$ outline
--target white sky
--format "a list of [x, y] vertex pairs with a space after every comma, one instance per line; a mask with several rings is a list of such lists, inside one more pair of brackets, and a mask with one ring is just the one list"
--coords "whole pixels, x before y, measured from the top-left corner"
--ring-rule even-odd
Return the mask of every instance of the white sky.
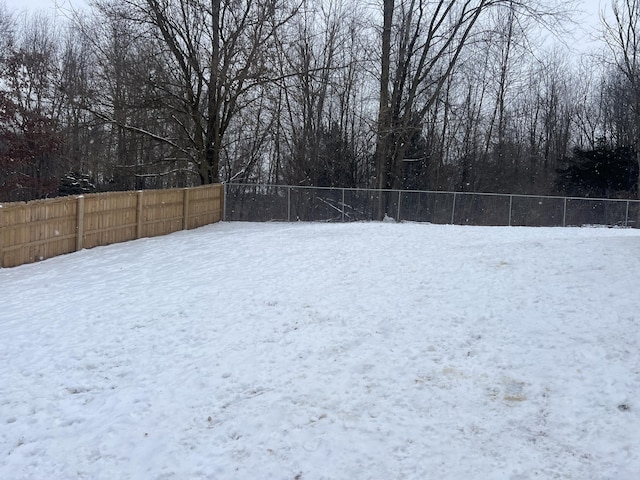
[[32, 11], [38, 10], [46, 12], [52, 12], [56, 9], [56, 5], [64, 7], [69, 5], [70, 3], [77, 6], [84, 4], [86, 0], [0, 0], [0, 3], [4, 3], [10, 10], [21, 11], [27, 10]]
[[[0, 0], [0, 3], [4, 1], [7, 6], [12, 9], [23, 10], [51, 10], [56, 8], [56, 4], [61, 5], [68, 4], [70, 0]], [[598, 19], [598, 13], [601, 6], [610, 6], [610, 0], [582, 0], [582, 8], [586, 11], [585, 20], [591, 20], [597, 23]], [[78, 5], [85, 3], [85, 0], [71, 0], [71, 3]]]
[[[7, 6], [13, 9], [23, 10], [24, 9], [39, 9], [46, 10], [55, 8], [56, 3], [61, 4], [68, 3], [70, 0], [0, 0], [0, 2], [4, 1]], [[594, 20], [597, 20], [597, 14], [600, 4], [607, 5], [611, 4], [609, 0], [583, 0], [583, 9], [591, 16], [595, 17]], [[85, 0], [73, 0], [73, 3], [77, 4], [81, 4], [85, 2]]]
[[580, 7], [583, 11], [579, 16], [574, 19], [577, 24], [575, 35], [575, 45], [573, 45], [577, 50], [586, 51], [596, 47], [596, 42], [594, 37], [598, 36], [601, 31], [600, 14], [603, 9], [610, 8], [611, 0], [582, 0]]
[[[0, 0], [0, 3], [4, 2], [10, 9], [20, 10], [54, 10], [57, 5], [68, 5], [70, 2], [75, 5], [79, 5], [86, 4], [86, 0]], [[603, 7], [608, 7], [612, 0], [583, 0], [580, 7], [585, 11], [584, 20], [589, 23], [598, 24], [599, 10]]]
[[[574, 18], [576, 24], [574, 37], [576, 38], [568, 41], [579, 51], [586, 51], [597, 47], [597, 42], [593, 40], [600, 28], [600, 11], [603, 9], [610, 11], [611, 0], [582, 0], [578, 5], [583, 11]], [[88, 0], [0, 0], [0, 3], [4, 3], [10, 9], [18, 12], [39, 10], [45, 12], [54, 13], [57, 8], [71, 5], [80, 6], [87, 5]]]

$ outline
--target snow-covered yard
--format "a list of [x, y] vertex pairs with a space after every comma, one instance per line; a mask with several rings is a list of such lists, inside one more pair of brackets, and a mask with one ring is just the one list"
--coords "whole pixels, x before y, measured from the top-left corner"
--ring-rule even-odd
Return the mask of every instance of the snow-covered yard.
[[106, 479], [598, 479], [635, 480], [640, 478], [640, 231], [599, 228], [505, 228], [376, 223], [338, 224], [220, 224], [193, 231], [90, 250], [0, 272], [0, 479]]

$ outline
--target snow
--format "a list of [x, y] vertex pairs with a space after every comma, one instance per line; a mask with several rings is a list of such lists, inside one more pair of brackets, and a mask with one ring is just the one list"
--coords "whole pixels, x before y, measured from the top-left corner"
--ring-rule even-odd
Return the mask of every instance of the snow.
[[640, 472], [640, 287], [640, 231], [623, 229], [470, 227], [380, 222], [348, 224], [220, 223], [192, 231], [88, 250], [0, 272], [0, 479], [507, 479], [554, 478], [635, 480]]

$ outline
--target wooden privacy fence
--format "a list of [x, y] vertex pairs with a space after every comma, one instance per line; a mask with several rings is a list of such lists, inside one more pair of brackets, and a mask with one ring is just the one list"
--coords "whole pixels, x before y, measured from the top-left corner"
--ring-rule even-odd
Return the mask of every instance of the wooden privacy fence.
[[88, 248], [133, 240], [138, 238], [165, 235], [179, 230], [195, 228], [222, 220], [223, 210], [223, 185], [217, 184], [191, 188], [100, 193], [32, 201], [0, 204], [0, 268], [21, 265]]

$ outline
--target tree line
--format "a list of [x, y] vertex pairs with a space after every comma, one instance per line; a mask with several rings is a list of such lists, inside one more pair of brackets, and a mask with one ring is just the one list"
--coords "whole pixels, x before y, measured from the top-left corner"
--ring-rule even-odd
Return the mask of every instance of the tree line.
[[53, 17], [42, 13], [20, 14], [8, 10], [0, 1], [0, 201], [26, 200], [80, 192], [180, 187], [223, 181], [298, 185], [543, 194], [573, 194], [630, 198], [637, 196], [640, 130], [640, 0], [612, 0], [611, 13], [602, 23], [603, 50], [597, 54], [572, 52], [566, 44], [576, 3], [551, 0], [383, 0], [377, 3], [331, 0], [91, 0], [89, 9]]

